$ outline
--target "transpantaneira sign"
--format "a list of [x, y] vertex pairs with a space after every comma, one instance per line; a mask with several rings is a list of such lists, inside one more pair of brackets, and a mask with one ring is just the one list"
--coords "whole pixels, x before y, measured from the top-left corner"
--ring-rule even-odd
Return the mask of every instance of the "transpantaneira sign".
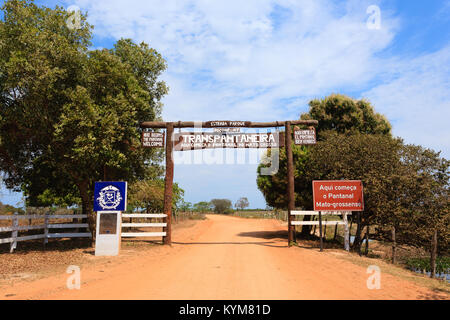
[[311, 128], [306, 130], [298, 129], [300, 128], [296, 127], [294, 129], [294, 141], [295, 145], [307, 145], [316, 144], [316, 132], [314, 127]]
[[364, 211], [363, 188], [362, 181], [352, 180], [332, 180], [330, 181], [313, 181], [313, 191], [314, 211]]
[[142, 132], [142, 146], [148, 148], [164, 148], [165, 134], [164, 132], [144, 132], [146, 131]]
[[174, 138], [174, 151], [186, 151], [200, 149], [227, 148], [279, 148], [284, 146], [284, 133], [240, 133], [224, 134], [215, 132], [211, 133], [197, 132], [199, 133], [189, 132], [183, 132], [181, 133], [175, 133]]

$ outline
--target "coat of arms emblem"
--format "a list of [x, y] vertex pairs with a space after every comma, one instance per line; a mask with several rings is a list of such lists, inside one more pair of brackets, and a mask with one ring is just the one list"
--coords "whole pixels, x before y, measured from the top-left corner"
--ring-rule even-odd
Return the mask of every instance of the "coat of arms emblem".
[[99, 197], [95, 200], [97, 200], [100, 207], [104, 210], [114, 210], [120, 205], [122, 198], [120, 191], [118, 188], [112, 185], [110, 185], [101, 189], [99, 193]]

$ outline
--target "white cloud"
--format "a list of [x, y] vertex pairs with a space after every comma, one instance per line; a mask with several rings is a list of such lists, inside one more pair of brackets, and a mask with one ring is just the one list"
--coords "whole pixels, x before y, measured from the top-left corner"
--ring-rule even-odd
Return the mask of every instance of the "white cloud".
[[351, 1], [343, 5], [327, 0], [290, 1], [286, 0], [218, 1], [123, 1], [117, 0], [97, 1], [77, 0], [76, 5], [89, 12], [89, 21], [95, 25], [95, 35], [115, 38], [131, 37], [136, 41], [147, 41], [168, 59], [169, 68], [165, 78], [172, 90], [165, 101], [165, 118], [172, 120], [185, 119], [193, 117], [200, 119], [216, 118], [222, 115], [226, 118], [247, 116], [251, 119], [273, 120], [276, 114], [298, 118], [298, 105], [287, 113], [279, 110], [278, 100], [293, 97], [303, 97], [302, 102], [325, 91], [336, 90], [340, 88], [358, 88], [371, 79], [378, 68], [375, 54], [387, 46], [393, 38], [396, 21], [386, 16], [383, 21], [381, 30], [369, 30], [366, 26], [366, 8], [370, 3]]
[[443, 152], [443, 156], [450, 158], [450, 127], [448, 122], [450, 118], [450, 46], [442, 49], [437, 52], [423, 55], [419, 57], [402, 62], [396, 61], [392, 68], [392, 72], [386, 82], [379, 85], [362, 94], [363, 97], [367, 97], [376, 107], [378, 111], [384, 113], [393, 123], [393, 133], [405, 139], [409, 143], [419, 144]]

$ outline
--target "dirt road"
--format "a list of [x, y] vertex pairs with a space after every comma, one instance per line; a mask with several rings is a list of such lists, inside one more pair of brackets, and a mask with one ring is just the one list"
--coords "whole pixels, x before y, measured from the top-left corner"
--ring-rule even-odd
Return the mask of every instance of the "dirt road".
[[206, 220], [198, 222], [194, 227], [176, 230], [173, 235], [173, 247], [159, 246], [133, 256], [109, 258], [104, 263], [81, 267], [81, 290], [70, 290], [65, 286], [69, 274], [61, 274], [31, 282], [22, 281], [13, 286], [0, 288], [0, 299], [261, 299], [434, 299], [443, 296], [430, 290], [381, 272], [381, 290], [369, 290], [366, 283], [368, 276], [366, 269], [345, 260], [337, 258], [335, 254], [347, 254], [328, 252], [321, 253], [316, 249], [294, 247], [288, 248], [286, 241], [286, 227], [274, 220], [256, 220], [212, 215]]

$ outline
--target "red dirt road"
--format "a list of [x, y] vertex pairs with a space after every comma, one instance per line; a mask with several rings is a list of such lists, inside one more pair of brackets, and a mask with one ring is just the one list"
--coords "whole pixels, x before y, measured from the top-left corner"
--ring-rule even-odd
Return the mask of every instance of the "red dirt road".
[[21, 281], [10, 287], [0, 287], [0, 299], [261, 299], [422, 299], [433, 299], [440, 298], [449, 299], [448, 295], [437, 293], [405, 280], [381, 272], [381, 290], [368, 290], [366, 283], [368, 276], [365, 268], [336, 257], [331, 251], [322, 253], [315, 249], [296, 247], [288, 248], [286, 242], [286, 227], [274, 220], [243, 219], [231, 217], [210, 215], [207, 220], [201, 221], [191, 228], [178, 229], [173, 235], [173, 247], [160, 246], [129, 256], [113, 257], [104, 261], [110, 263], [98, 263], [81, 267], [81, 290], [70, 290], [65, 286], [69, 274], [61, 274], [31, 282]]

